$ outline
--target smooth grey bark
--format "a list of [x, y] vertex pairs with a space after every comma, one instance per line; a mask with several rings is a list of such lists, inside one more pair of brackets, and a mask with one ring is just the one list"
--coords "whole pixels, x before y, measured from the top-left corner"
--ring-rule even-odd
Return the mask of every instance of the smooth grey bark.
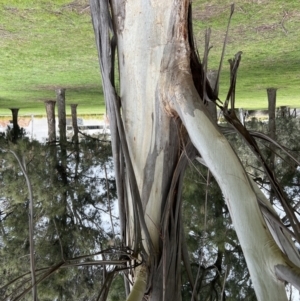
[[276, 276], [283, 281], [287, 282], [291, 284], [300, 291], [300, 275], [298, 270], [293, 267], [291, 267], [284, 265], [277, 265], [275, 266]]
[[58, 115], [58, 122], [60, 139], [60, 143], [65, 144], [66, 142], [66, 115], [65, 96], [65, 89], [61, 88], [55, 90], [56, 94], [57, 101]]
[[[150, 300], [180, 300], [180, 273], [175, 272], [180, 266], [180, 238], [168, 231], [177, 231], [179, 207], [170, 216], [169, 211], [180, 204], [179, 200], [174, 202], [174, 198], [177, 199], [177, 194], [169, 191], [172, 180], [172, 176], [176, 167], [180, 152], [180, 137], [178, 133], [180, 129], [180, 125], [164, 112], [164, 106], [159, 98], [155, 97], [155, 86], [147, 97], [147, 90], [138, 92], [130, 89], [136, 87], [127, 67], [126, 59], [118, 51], [122, 81], [120, 93], [121, 102], [116, 94], [111, 76], [112, 56], [111, 48], [116, 37], [110, 38], [111, 23], [116, 30], [118, 48], [124, 35], [122, 28], [125, 15], [125, 2], [119, 1], [112, 1], [113, 20], [110, 20], [106, 1], [91, 1], [91, 9], [98, 51], [104, 92], [109, 116], [116, 175], [121, 214], [124, 213], [122, 237], [128, 246], [137, 250], [145, 248], [146, 255], [148, 260], [149, 283], [153, 283]], [[149, 85], [154, 84], [155, 79], [149, 70], [136, 79], [140, 82], [144, 82], [149, 74]], [[147, 44], [145, 44], [145, 51], [140, 52], [148, 63], [151, 55], [147, 50]], [[130, 4], [131, 11], [126, 8], [126, 16], [135, 14], [134, 7]], [[133, 120], [140, 120], [138, 127], [134, 125]], [[131, 49], [123, 53], [134, 55]], [[178, 175], [172, 187], [177, 187]], [[120, 104], [122, 104], [122, 120], [120, 116]], [[136, 110], [140, 105], [145, 107], [140, 110]], [[163, 220], [163, 213], [168, 217]], [[164, 237], [163, 244], [160, 237]], [[152, 35], [155, 40], [154, 31]], [[173, 223], [168, 225], [168, 221]], [[127, 85], [128, 80], [131, 84]], [[161, 15], [163, 20], [163, 11]]]
[[76, 145], [79, 141], [78, 139], [78, 135], [79, 129], [78, 131], [77, 116], [77, 108], [78, 104], [72, 104], [70, 105], [71, 107], [72, 122], [73, 130], [73, 135], [72, 139]]
[[47, 100], [49, 101], [45, 101], [45, 107], [47, 116], [48, 128], [48, 139], [49, 143], [52, 143], [56, 141], [56, 128], [55, 111], [55, 107], [56, 101], [52, 100]]

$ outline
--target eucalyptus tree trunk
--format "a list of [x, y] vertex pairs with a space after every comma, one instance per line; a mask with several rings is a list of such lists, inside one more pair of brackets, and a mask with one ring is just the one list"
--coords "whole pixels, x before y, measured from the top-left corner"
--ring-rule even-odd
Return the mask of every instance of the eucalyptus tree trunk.
[[[274, 265], [293, 265], [276, 243], [269, 230], [258, 203], [266, 201], [248, 177], [240, 161], [208, 112], [195, 87], [190, 66], [191, 54], [188, 21], [191, 17], [189, 13], [190, 0], [154, 0], [150, 1], [120, 0], [110, 0], [110, 9], [106, 0], [90, 0], [105, 99], [110, 122], [120, 215], [122, 239], [126, 245], [134, 250], [138, 260], [142, 261], [144, 267], [135, 273], [134, 284], [128, 300], [142, 300], [143, 296], [150, 300], [181, 300], [181, 259], [186, 254], [183, 240], [180, 208], [183, 173], [188, 160], [193, 159], [196, 150], [200, 153], [222, 190], [247, 262], [258, 300], [287, 300], [283, 281], [277, 279]], [[120, 90], [118, 95], [114, 83], [114, 58], [116, 46], [118, 51], [118, 62], [120, 82]], [[185, 268], [189, 271], [189, 266], [185, 264]]]

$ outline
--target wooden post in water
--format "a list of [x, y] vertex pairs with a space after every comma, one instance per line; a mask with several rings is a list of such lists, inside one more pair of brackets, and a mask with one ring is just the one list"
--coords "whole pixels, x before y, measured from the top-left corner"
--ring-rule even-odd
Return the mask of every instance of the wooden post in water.
[[13, 130], [12, 135], [13, 133], [13, 141], [17, 140], [20, 132], [20, 128], [18, 124], [18, 114], [19, 108], [10, 108], [11, 112], [12, 112], [12, 116]]
[[12, 119], [13, 123], [13, 127], [18, 127], [18, 114], [19, 108], [10, 108], [11, 112], [12, 112], [12, 116], [13, 120]]
[[55, 90], [56, 92], [57, 103], [58, 113], [58, 123], [59, 127], [60, 143], [62, 144], [66, 144], [66, 117], [65, 98], [65, 89], [61, 88]]
[[285, 118], [290, 117], [290, 110], [288, 106], [281, 106], [279, 107], [280, 117]]
[[48, 127], [48, 139], [49, 143], [54, 143], [56, 140], [56, 130], [55, 111], [55, 105], [56, 101], [52, 100], [48, 100], [44, 102], [46, 110]]
[[[66, 170], [67, 172], [67, 150], [66, 123], [66, 117], [65, 96], [65, 89], [63, 88], [59, 88], [55, 90], [56, 94], [58, 113], [58, 121], [59, 131], [60, 139], [59, 137], [60, 147], [60, 169], [60, 173], [63, 183], [66, 185], [68, 181], [67, 175]], [[65, 203], [66, 201], [66, 195], [64, 193], [63, 199]]]
[[277, 88], [267, 88], [268, 102], [268, 106], [269, 124], [269, 136], [273, 139], [275, 139], [276, 135], [276, 125], [275, 121], [276, 103], [276, 94]]
[[73, 132], [74, 134], [72, 138], [72, 142], [73, 140], [75, 144], [78, 144], [79, 140], [78, 139], [78, 133], [79, 129], [78, 131], [77, 114], [77, 108], [78, 104], [72, 104], [70, 105], [71, 107], [72, 120]]

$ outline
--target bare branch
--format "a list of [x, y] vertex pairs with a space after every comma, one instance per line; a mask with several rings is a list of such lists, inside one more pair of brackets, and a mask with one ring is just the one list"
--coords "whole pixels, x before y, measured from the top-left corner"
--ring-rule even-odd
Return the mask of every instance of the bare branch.
[[216, 80], [216, 85], [215, 83], [214, 91], [215, 95], [218, 95], [218, 90], [220, 75], [222, 67], [224, 57], [225, 53], [225, 51], [227, 43], [228, 35], [231, 19], [234, 12], [234, 4], [231, 5], [231, 10], [228, 22], [225, 38], [224, 40], [222, 52], [219, 65], [218, 74]]

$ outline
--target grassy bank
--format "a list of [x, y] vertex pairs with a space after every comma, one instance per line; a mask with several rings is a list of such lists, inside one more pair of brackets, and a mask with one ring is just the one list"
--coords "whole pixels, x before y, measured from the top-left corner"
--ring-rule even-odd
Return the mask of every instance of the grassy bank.
[[[294, 107], [300, 107], [300, 24], [300, 12], [299, 1], [293, 0], [288, 1], [260, 0], [251, 1], [247, 0], [235, 1], [235, 12], [232, 19], [221, 82], [221, 94], [224, 99], [229, 79], [228, 75], [229, 65], [227, 61], [239, 51], [243, 52], [238, 78], [237, 91], [237, 106], [247, 108], [263, 108], [267, 106], [266, 87], [278, 87], [278, 96], [277, 101], [278, 105], [288, 105]], [[206, 28], [211, 27], [211, 43], [213, 47], [210, 52], [210, 68], [217, 68], [230, 10], [231, 1], [227, 0], [220, 1], [216, 0], [207, 1], [199, 0], [194, 0], [194, 14], [197, 42], [201, 52], [201, 46], [204, 42], [204, 32]]]
[[72, 1], [60, 0], [50, 1], [34, 0], [10, 1], [2, 0], [0, 6], [0, 17], [1, 21], [0, 34], [0, 66], [1, 70], [0, 77], [1, 86], [0, 97], [0, 114], [6, 113], [8, 107], [21, 107], [20, 114], [25, 114], [29, 113], [40, 114], [45, 112], [43, 100], [55, 99], [55, 87], [65, 87], [67, 104], [72, 103], [79, 103], [78, 111], [83, 114], [94, 113], [103, 113], [104, 105], [97, 57], [88, 5], [88, 1]]
[[[0, 115], [10, 115], [9, 107], [21, 107], [20, 114], [30, 114], [43, 115], [45, 111], [43, 101], [55, 98], [55, 87], [65, 87], [67, 104], [78, 103], [78, 114], [100, 114], [104, 112], [104, 103], [99, 72], [99, 67], [89, 9], [88, 0], [56, 0], [52, 1], [40, 0], [1, 0], [0, 8]], [[286, 3], [284, 0], [260, 0], [254, 1], [242, 0], [237, 3], [231, 26], [226, 54], [226, 61], [238, 51], [244, 51], [239, 74], [237, 90], [237, 106], [247, 108], [263, 108], [267, 106], [266, 87], [278, 87], [278, 105], [300, 106], [300, 73], [298, 69], [300, 61], [299, 41], [300, 29], [300, 9], [298, 1], [291, 0]], [[211, 43], [213, 47], [210, 53], [210, 69], [217, 68], [229, 13], [231, 1], [213, 0], [209, 1], [193, 0], [196, 39], [201, 53], [203, 48], [204, 32], [207, 27], [211, 27], [212, 31]], [[221, 98], [224, 99], [228, 85], [228, 65], [225, 61], [221, 81]]]

